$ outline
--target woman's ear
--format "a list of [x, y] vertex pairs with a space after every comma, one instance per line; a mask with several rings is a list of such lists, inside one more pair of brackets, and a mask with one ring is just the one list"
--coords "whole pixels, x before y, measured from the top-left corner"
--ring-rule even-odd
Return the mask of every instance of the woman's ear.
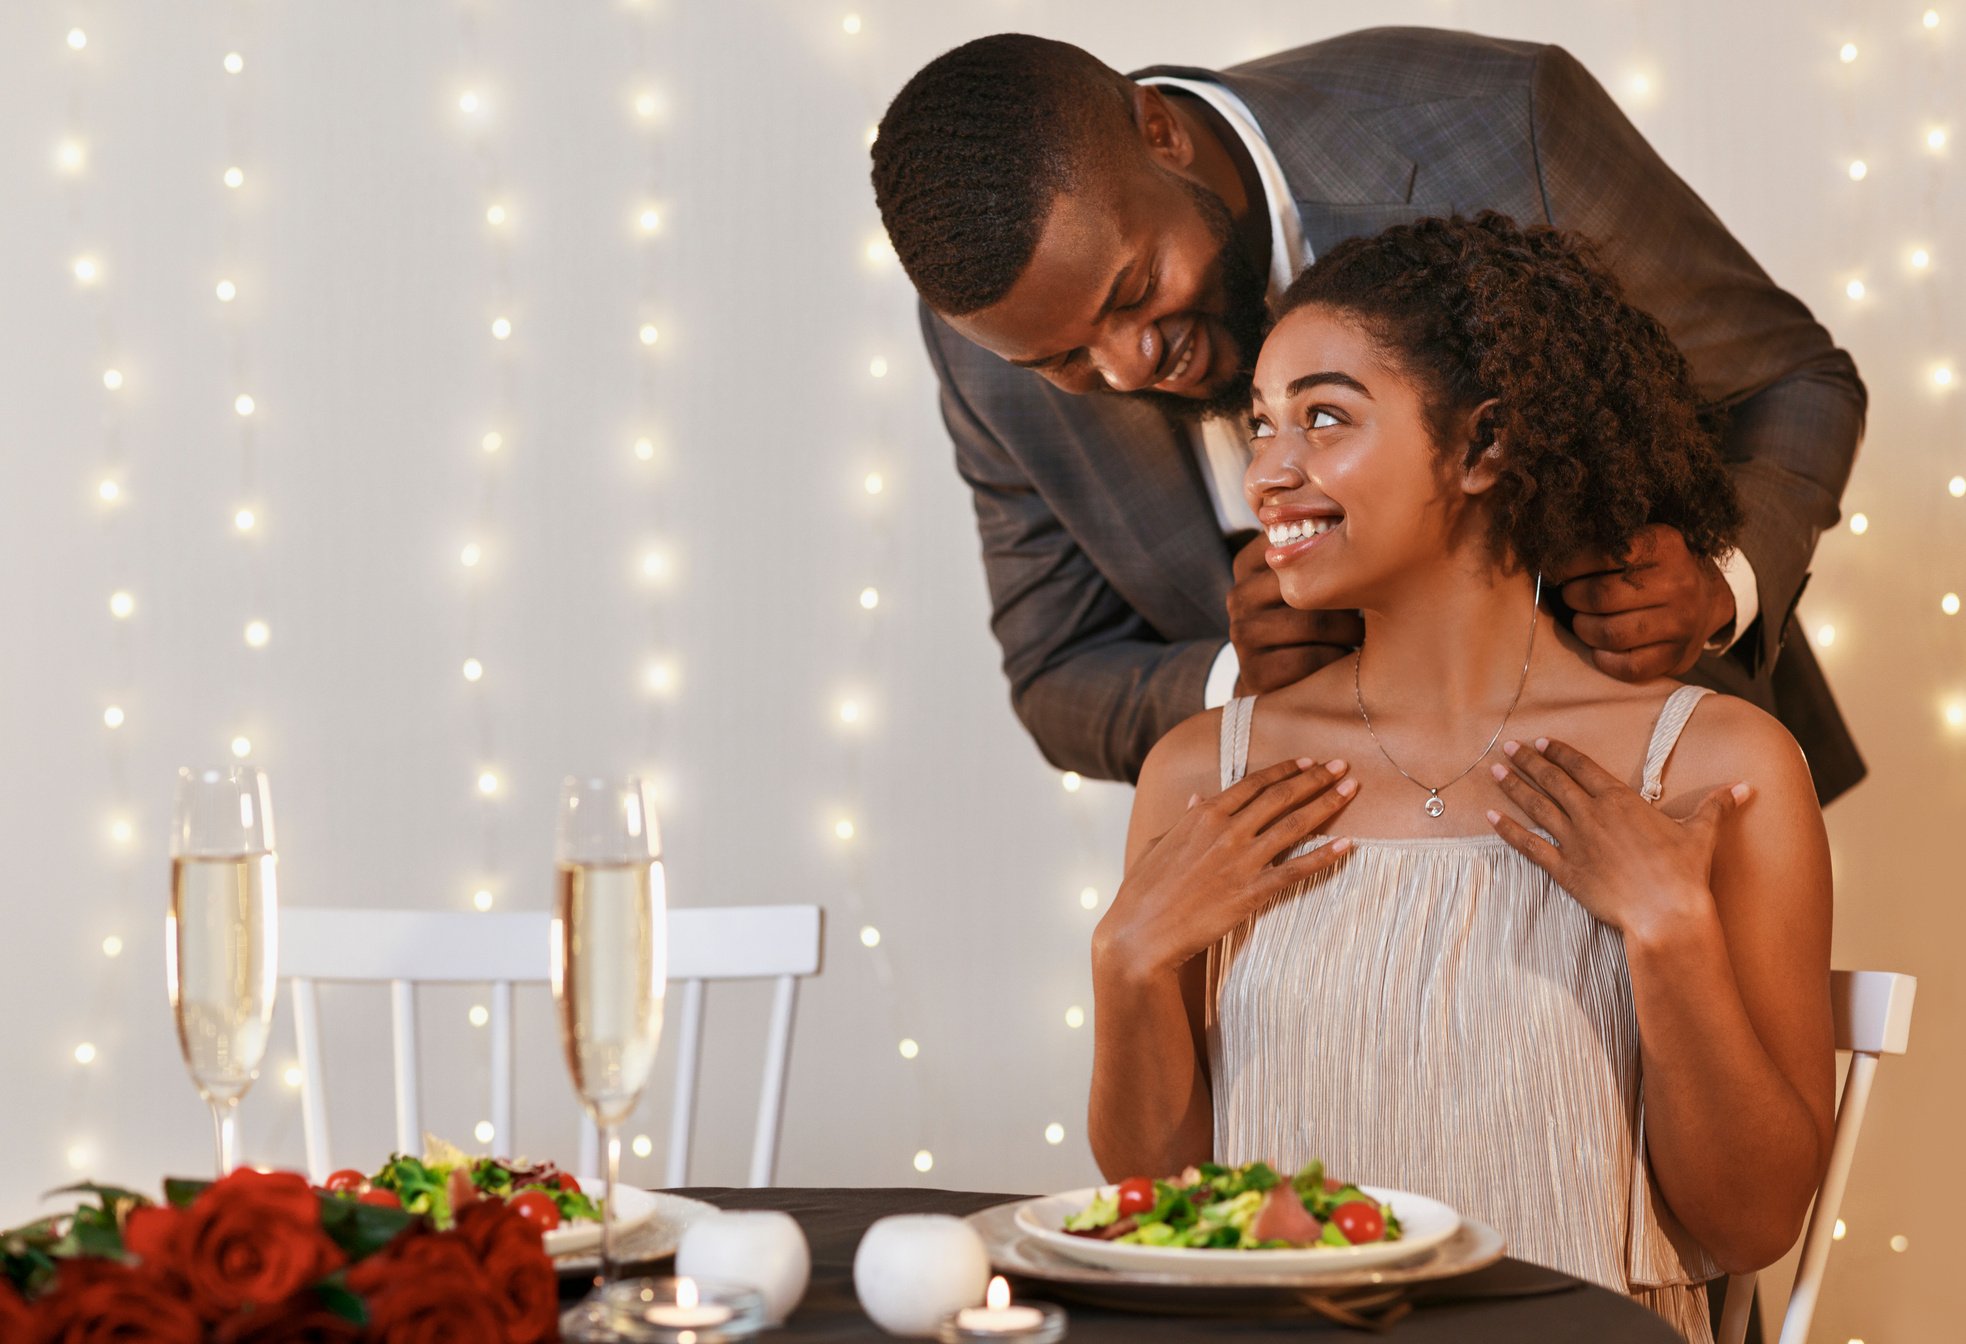
[[1465, 494], [1473, 496], [1485, 493], [1495, 485], [1500, 478], [1504, 449], [1500, 432], [1496, 427], [1498, 400], [1490, 398], [1468, 412], [1462, 423], [1464, 449], [1459, 484]]

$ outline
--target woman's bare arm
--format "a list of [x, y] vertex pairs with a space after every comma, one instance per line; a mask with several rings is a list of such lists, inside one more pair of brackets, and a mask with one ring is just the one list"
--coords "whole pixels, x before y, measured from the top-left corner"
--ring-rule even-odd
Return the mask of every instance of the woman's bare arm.
[[1733, 1273], [1757, 1269], [1777, 1259], [1794, 1244], [1827, 1160], [1833, 1123], [1834, 1045], [1828, 993], [1832, 882], [1826, 834], [1807, 765], [1785, 730], [1744, 704], [1713, 697], [1700, 712], [1721, 711], [1711, 745], [1733, 740], [1727, 772], [1753, 781], [1754, 798], [1721, 828], [1710, 881], [1711, 899], [1626, 940], [1642, 1043], [1648, 1153], [1659, 1186], [1681, 1222]]
[[[1623, 933], [1641, 1039], [1647, 1151], [1655, 1178], [1678, 1219], [1730, 1273], [1756, 1269], [1782, 1256], [1796, 1236], [1828, 1156], [1834, 1062], [1828, 1000], [1830, 881], [1826, 836], [1805, 762], [1784, 729], [1746, 703], [1713, 696], [1696, 713], [1673, 769], [1675, 786], [1694, 785], [1662, 812], [1564, 743], [1518, 747], [1504, 788], [1529, 817], [1557, 837], [1555, 847], [1506, 817], [1496, 827], [1599, 918]], [[1726, 786], [1745, 777], [1753, 791]]]
[[1212, 1148], [1212, 1109], [1204, 1039], [1205, 951], [1267, 900], [1342, 860], [1349, 847], [1341, 840], [1274, 867], [1272, 862], [1325, 824], [1356, 791], [1341, 762], [1284, 761], [1256, 772], [1228, 790], [1216, 794], [1218, 715], [1191, 718], [1156, 746], [1143, 768], [1129, 829], [1125, 879], [1092, 938], [1095, 1032], [1088, 1132], [1095, 1158], [1108, 1178], [1168, 1174], [1209, 1158]]

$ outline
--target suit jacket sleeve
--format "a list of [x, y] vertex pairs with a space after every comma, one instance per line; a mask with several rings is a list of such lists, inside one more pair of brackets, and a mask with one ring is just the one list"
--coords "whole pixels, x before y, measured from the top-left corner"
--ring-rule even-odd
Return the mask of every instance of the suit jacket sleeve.
[[1703, 402], [1727, 412], [1722, 444], [1741, 499], [1745, 519], [1738, 544], [1755, 571], [1760, 597], [1759, 629], [1746, 631], [1729, 655], [1745, 658], [1750, 673], [1763, 675], [1779, 651], [1784, 628], [1802, 587], [1818, 535], [1839, 519], [1839, 503], [1863, 429], [1866, 394], [1853, 363], [1796, 298], [1775, 285], [1693, 191], [1669, 169], [1581, 64], [1559, 47], [1545, 47], [1537, 58], [1532, 113], [1539, 178], [1550, 223], [1589, 236], [1625, 285], [1628, 299], [1661, 320], [1684, 352]]
[[942, 413], [955, 447], [957, 469], [972, 491], [992, 608], [992, 628], [1002, 650], [1014, 710], [1051, 765], [1095, 778], [1135, 781], [1149, 749], [1173, 726], [1203, 709], [1205, 680], [1224, 640], [1167, 641], [1115, 591], [1060, 522], [1004, 442], [973, 406], [942, 343], [961, 340], [924, 308], [921, 321], [927, 350], [938, 377]]

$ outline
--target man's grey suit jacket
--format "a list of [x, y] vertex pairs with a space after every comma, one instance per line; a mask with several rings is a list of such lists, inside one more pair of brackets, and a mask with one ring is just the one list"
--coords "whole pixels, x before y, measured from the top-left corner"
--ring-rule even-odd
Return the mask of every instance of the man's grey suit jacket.
[[[1757, 577], [1760, 617], [1728, 654], [1704, 657], [1690, 679], [1742, 696], [1777, 714], [1805, 749], [1824, 801], [1861, 779], [1864, 768], [1805, 639], [1788, 637], [1818, 533], [1834, 524], [1862, 428], [1866, 396], [1853, 363], [1798, 300], [1775, 285], [1695, 194], [1667, 167], [1584, 68], [1561, 48], [1432, 29], [1377, 29], [1341, 36], [1219, 72], [1164, 66], [1145, 71], [1219, 80], [1249, 106], [1285, 172], [1316, 256], [1343, 239], [1421, 218], [1490, 209], [1592, 238], [1636, 305], [1660, 318], [1685, 353], [1703, 403], [1728, 413], [1723, 445], [1747, 515], [1740, 544]], [[924, 308], [923, 327], [960, 473], [972, 489], [1003, 664], [1016, 712], [1052, 764], [1098, 778], [1133, 780], [1157, 739], [1203, 706], [1205, 677], [1225, 638], [1232, 560], [1185, 436], [1154, 410], [1116, 397], [1073, 396], [969, 343]]]

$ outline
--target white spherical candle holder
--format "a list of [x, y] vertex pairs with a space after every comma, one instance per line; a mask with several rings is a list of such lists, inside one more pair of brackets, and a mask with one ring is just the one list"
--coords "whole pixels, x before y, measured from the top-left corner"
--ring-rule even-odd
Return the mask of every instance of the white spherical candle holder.
[[676, 1256], [677, 1275], [744, 1284], [756, 1289], [764, 1299], [766, 1325], [779, 1326], [804, 1297], [810, 1274], [810, 1251], [806, 1237], [796, 1220], [781, 1211], [726, 1211], [693, 1221], [684, 1231]]
[[988, 1256], [980, 1236], [965, 1221], [946, 1215], [894, 1215], [877, 1220], [861, 1239], [854, 1260], [854, 1285], [860, 1304], [874, 1322], [888, 1333], [904, 1337], [932, 1338], [951, 1313], [982, 1303], [990, 1275]]

